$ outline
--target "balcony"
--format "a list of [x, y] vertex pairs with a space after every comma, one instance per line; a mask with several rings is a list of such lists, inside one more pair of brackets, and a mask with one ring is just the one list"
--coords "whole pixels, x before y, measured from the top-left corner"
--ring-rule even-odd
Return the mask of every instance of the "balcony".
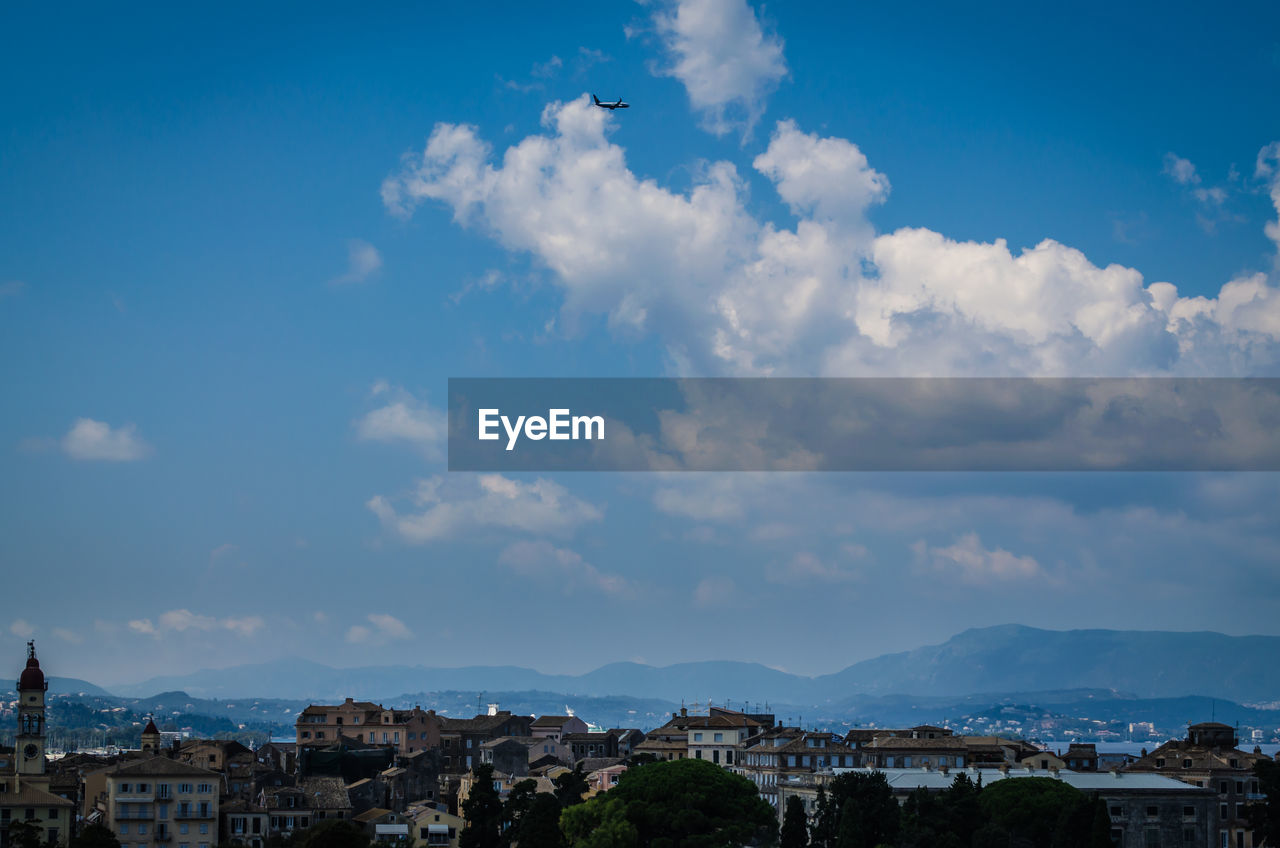
[[127, 821], [152, 820], [156, 817], [154, 811], [150, 809], [143, 809], [141, 810], [134, 810], [126, 811], [117, 810], [115, 817], [116, 821]]
[[192, 808], [186, 809], [180, 808], [174, 813], [173, 818], [179, 820], [211, 820], [215, 818], [215, 814], [212, 809], [206, 809]]

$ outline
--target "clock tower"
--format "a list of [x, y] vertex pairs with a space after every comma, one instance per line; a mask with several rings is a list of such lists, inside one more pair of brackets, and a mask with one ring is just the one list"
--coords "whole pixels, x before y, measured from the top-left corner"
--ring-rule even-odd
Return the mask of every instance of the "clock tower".
[[18, 729], [15, 739], [15, 751], [16, 771], [20, 782], [37, 785], [43, 784], [47, 787], [45, 752], [45, 724], [47, 683], [36, 656], [33, 641], [29, 641], [27, 663], [17, 683], [18, 699], [17, 709]]

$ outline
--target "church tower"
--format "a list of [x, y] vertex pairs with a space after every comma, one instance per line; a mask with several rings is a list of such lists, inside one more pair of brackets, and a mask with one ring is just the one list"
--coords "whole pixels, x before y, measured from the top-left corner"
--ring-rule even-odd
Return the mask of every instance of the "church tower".
[[147, 723], [141, 735], [140, 746], [142, 753], [152, 756], [160, 756], [161, 735], [154, 722], [153, 718], [149, 716]]
[[18, 731], [15, 740], [16, 770], [20, 784], [41, 785], [47, 788], [48, 781], [45, 758], [46, 746], [45, 732], [46, 698], [47, 683], [36, 656], [33, 641], [29, 641], [27, 663], [17, 683], [18, 699], [17, 709]]

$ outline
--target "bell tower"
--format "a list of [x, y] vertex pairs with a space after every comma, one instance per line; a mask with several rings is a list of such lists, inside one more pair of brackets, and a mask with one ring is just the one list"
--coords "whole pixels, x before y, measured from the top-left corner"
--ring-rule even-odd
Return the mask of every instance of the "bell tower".
[[15, 739], [16, 770], [20, 783], [47, 784], [45, 753], [46, 743], [45, 734], [46, 698], [47, 684], [35, 653], [34, 642], [29, 640], [27, 663], [17, 683], [18, 699], [17, 709], [18, 729]]

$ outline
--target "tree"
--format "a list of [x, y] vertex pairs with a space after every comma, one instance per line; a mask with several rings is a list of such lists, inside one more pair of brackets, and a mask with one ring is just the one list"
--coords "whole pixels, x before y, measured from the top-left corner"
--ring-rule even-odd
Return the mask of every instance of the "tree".
[[787, 798], [780, 838], [780, 848], [808, 848], [809, 841], [807, 817], [803, 803], [799, 797], [794, 795]]
[[556, 787], [555, 795], [565, 809], [583, 802], [583, 795], [589, 790], [589, 783], [580, 763], [571, 771], [564, 772], [552, 780]]
[[619, 798], [600, 795], [588, 802], [565, 809], [561, 815], [560, 826], [568, 844], [577, 848], [636, 848], [638, 837], [635, 827], [627, 820], [625, 804]]
[[68, 848], [120, 848], [120, 844], [115, 834], [108, 828], [99, 824], [89, 824], [83, 828], [79, 834], [69, 841]]
[[894, 842], [900, 827], [900, 810], [885, 776], [880, 772], [865, 773], [844, 773], [832, 780], [829, 787], [832, 802], [839, 810], [839, 823], [834, 848], [875, 848], [878, 844]]
[[[747, 844], [773, 844], [777, 837], [776, 815], [772, 807], [759, 797], [755, 784], [705, 760], [685, 759], [651, 764], [625, 772], [615, 788], [565, 812], [561, 819], [572, 848], [597, 848], [624, 844], [634, 831], [635, 844], [663, 848], [723, 848]], [[616, 842], [596, 841], [587, 829], [592, 824], [610, 823]], [[631, 829], [620, 826], [619, 813]]]
[[819, 785], [817, 795], [815, 808], [816, 812], [815, 819], [810, 830], [810, 845], [814, 848], [834, 848], [839, 822], [839, 808], [832, 800], [824, 786]]
[[327, 819], [313, 825], [302, 832], [295, 841], [296, 848], [366, 848], [370, 843], [370, 838], [363, 828], [352, 822], [340, 819]]
[[1004, 778], [983, 789], [979, 798], [979, 804], [991, 826], [983, 829], [988, 836], [999, 831], [1007, 834], [1007, 839], [1038, 848], [1089, 848], [1095, 817], [1095, 806], [1089, 797], [1058, 779], [1036, 777]]
[[14, 820], [8, 826], [8, 845], [12, 848], [43, 848], [42, 838], [43, 834], [42, 828], [30, 822], [19, 820]]
[[562, 808], [561, 803], [551, 794], [544, 793], [535, 795], [514, 831], [512, 840], [521, 848], [561, 848], [564, 842], [560, 827]]
[[1260, 794], [1264, 796], [1265, 800], [1254, 802], [1247, 807], [1246, 812], [1251, 827], [1254, 831], [1254, 844], [1276, 848], [1280, 847], [1280, 761], [1260, 759], [1255, 763], [1255, 773], [1258, 777]]
[[536, 781], [532, 779], [526, 779], [518, 782], [511, 788], [507, 800], [502, 809], [501, 842], [505, 847], [511, 845], [522, 820], [528, 812], [538, 794]]
[[459, 836], [459, 848], [500, 848], [502, 842], [503, 806], [493, 780], [493, 768], [491, 764], [480, 764], [472, 771], [473, 779], [467, 798], [461, 805], [466, 825]]

